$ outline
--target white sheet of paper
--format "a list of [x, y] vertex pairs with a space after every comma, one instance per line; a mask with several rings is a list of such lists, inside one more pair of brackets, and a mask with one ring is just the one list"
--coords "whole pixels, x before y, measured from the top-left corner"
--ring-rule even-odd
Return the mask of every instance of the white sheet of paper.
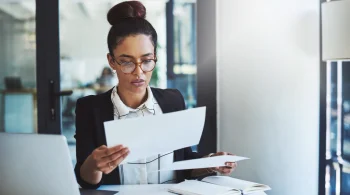
[[124, 146], [129, 148], [130, 153], [123, 163], [130, 162], [154, 155], [163, 154], [172, 151], [199, 144], [204, 125], [206, 109], [205, 107], [200, 107], [181, 111], [158, 115], [110, 121], [104, 123], [107, 146], [110, 147], [122, 144]]
[[216, 185], [195, 180], [187, 180], [185, 181], [180, 183], [172, 186], [168, 191], [173, 192], [177, 194], [183, 194], [190, 195], [188, 194], [199, 195], [228, 195], [226, 194], [233, 195], [240, 195], [241, 193], [237, 190], [233, 190], [229, 187]]
[[237, 162], [243, 160], [249, 159], [249, 158], [237, 156], [227, 155], [223, 155], [225, 156], [217, 156], [205, 158], [196, 159], [192, 160], [187, 160], [175, 162], [170, 165], [165, 167], [161, 167], [160, 171], [177, 170], [195, 169], [204, 168], [216, 167], [225, 166], [226, 161], [227, 162]]
[[272, 189], [268, 186], [264, 184], [261, 184], [243, 180], [226, 176], [210, 176], [203, 179], [202, 180], [203, 182], [207, 182], [213, 184], [229, 187], [237, 189], [240, 189], [245, 191], [245, 194], [256, 192], [263, 191], [271, 190]]

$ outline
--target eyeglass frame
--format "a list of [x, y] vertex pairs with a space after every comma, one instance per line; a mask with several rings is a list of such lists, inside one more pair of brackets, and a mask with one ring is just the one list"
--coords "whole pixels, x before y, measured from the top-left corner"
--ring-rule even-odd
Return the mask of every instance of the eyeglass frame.
[[[138, 66], [140, 67], [140, 68], [144, 73], [151, 72], [155, 69], [157, 61], [157, 58], [156, 57], [152, 59], [142, 60], [141, 62], [137, 62], [133, 60], [132, 62], [136, 65], [135, 66], [134, 70], [129, 73], [130, 72], [124, 72], [122, 68], [122, 71], [123, 73], [127, 74], [131, 74], [135, 71]], [[152, 70], [148, 71], [144, 71], [142, 68], [142, 63], [143, 63], [148, 60], [152, 60], [156, 63], [155, 64]], [[111, 56], [113, 60], [114, 61], [119, 65], [122, 67], [123, 65], [118, 62], [114, 56], [115, 55], [111, 55]]]

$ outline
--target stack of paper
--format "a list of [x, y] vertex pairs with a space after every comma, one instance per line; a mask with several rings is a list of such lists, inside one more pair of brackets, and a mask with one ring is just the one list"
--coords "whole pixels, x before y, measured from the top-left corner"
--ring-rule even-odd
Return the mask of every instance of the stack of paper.
[[175, 193], [186, 195], [236, 195], [258, 193], [263, 193], [263, 192], [271, 189], [269, 186], [261, 184], [251, 182], [224, 176], [212, 176], [204, 178], [202, 181], [192, 180], [187, 180], [181, 183], [175, 185], [170, 188], [169, 191]]
[[175, 185], [169, 189], [169, 191], [177, 194], [188, 195], [221, 195], [236, 194], [240, 194], [239, 191], [233, 191], [233, 189], [229, 187], [214, 185], [215, 184], [206, 183], [194, 180], [187, 180], [183, 182]]
[[237, 189], [241, 191], [245, 194], [249, 194], [250, 193], [264, 191], [270, 190], [272, 189], [268, 186], [263, 184], [256, 183], [238, 179], [225, 176], [211, 176], [203, 179], [202, 182], [205, 182], [222, 186], [226, 186], [232, 188]]

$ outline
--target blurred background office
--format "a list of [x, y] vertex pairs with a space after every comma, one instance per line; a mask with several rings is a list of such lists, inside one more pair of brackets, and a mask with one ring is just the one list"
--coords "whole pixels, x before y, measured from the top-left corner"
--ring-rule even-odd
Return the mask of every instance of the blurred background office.
[[[201, 141], [202, 148], [208, 152], [219, 150], [229, 151], [238, 155], [250, 157], [250, 161], [242, 162], [232, 176], [270, 185], [273, 190], [267, 194], [282, 194], [286, 195], [303, 194], [350, 194], [350, 166], [338, 162], [337, 148], [343, 144], [343, 159], [350, 161], [350, 62], [321, 62], [321, 13], [320, 6], [323, 0], [266, 0], [141, 0], [147, 8], [147, 17], [158, 33], [158, 62], [151, 81], [151, 86], [163, 88], [177, 88], [183, 93], [187, 107], [208, 106], [206, 128]], [[75, 103], [78, 98], [88, 95], [103, 93], [119, 82], [109, 69], [106, 58], [108, 50], [106, 42], [109, 25], [106, 20], [106, 12], [121, 0], [60, 0], [57, 7], [54, 3], [48, 4], [43, 0], [1, 0], [0, 8], [0, 132], [17, 133], [51, 133], [51, 125], [40, 126], [56, 119], [52, 113], [59, 112], [58, 121], [59, 132], [66, 136], [74, 165], [75, 161], [75, 141], [73, 137], [75, 129]], [[51, 104], [50, 89], [46, 89], [56, 70], [60, 90], [72, 91], [72, 95], [59, 97], [59, 110], [51, 110]], [[52, 26], [57, 28], [57, 45], [46, 44], [42, 39], [53, 40], [50, 36]], [[49, 27], [43, 26], [43, 14], [51, 15], [47, 19]], [[51, 9], [58, 11], [58, 19], [54, 20]], [[43, 47], [54, 49], [43, 55]], [[342, 104], [337, 103], [339, 92], [342, 97]], [[44, 106], [44, 112], [40, 111], [40, 104], [49, 104]], [[49, 58], [52, 53], [59, 54], [56, 58]], [[322, 139], [322, 134], [327, 134], [327, 139]], [[339, 132], [343, 132], [340, 140]], [[41, 10], [38, 18], [36, 14]]]

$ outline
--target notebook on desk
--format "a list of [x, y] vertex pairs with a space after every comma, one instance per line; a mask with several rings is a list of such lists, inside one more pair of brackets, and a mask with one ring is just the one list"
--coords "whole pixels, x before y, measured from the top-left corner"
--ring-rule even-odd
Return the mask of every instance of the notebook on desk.
[[271, 189], [269, 186], [233, 178], [224, 176], [211, 176], [205, 178], [201, 181], [193, 180], [187, 180], [171, 187], [169, 191], [174, 193], [186, 195], [233, 195], [252, 194], [266, 191]]

